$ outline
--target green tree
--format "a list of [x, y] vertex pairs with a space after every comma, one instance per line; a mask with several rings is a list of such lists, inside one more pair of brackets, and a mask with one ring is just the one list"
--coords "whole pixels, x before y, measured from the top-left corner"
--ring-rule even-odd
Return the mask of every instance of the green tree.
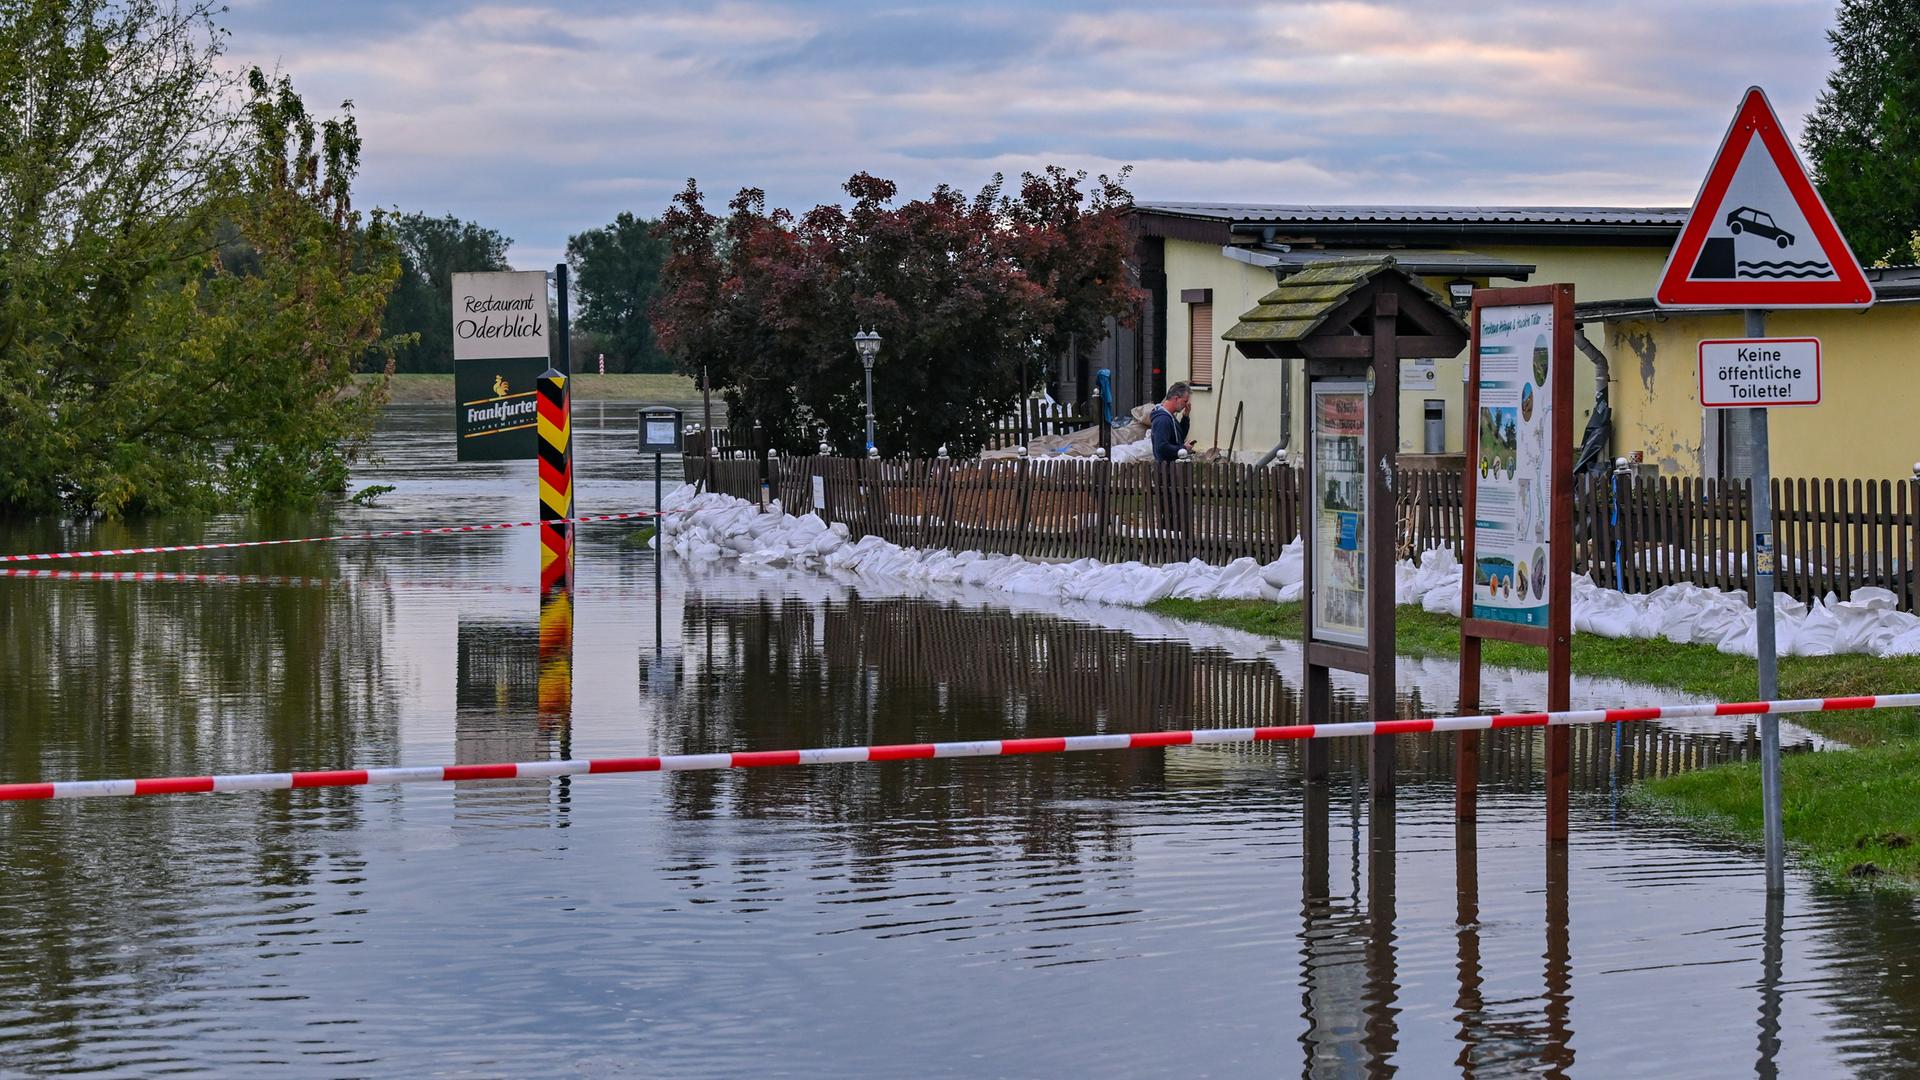
[[[386, 309], [384, 328], [389, 339], [412, 338], [396, 348], [395, 370], [411, 372], [449, 372], [453, 370], [451, 294], [453, 273], [511, 270], [505, 255], [512, 241], [497, 231], [450, 215], [435, 217], [417, 212], [395, 215], [389, 224], [402, 256], [402, 273]], [[368, 357], [371, 364], [381, 362], [377, 352]]]
[[[575, 327], [603, 339], [613, 368], [625, 371], [667, 371], [671, 364], [656, 343], [649, 314], [670, 249], [657, 223], [622, 211], [610, 225], [570, 236], [565, 252], [579, 309], [574, 319]], [[588, 359], [576, 355], [576, 363], [584, 370], [592, 365]]]
[[172, 4], [145, 0], [40, 0], [0, 5], [0, 431], [0, 512], [37, 512], [68, 505], [105, 514], [203, 507], [231, 501], [302, 502], [344, 484], [346, 462], [370, 424], [384, 387], [344, 398], [355, 362], [380, 340], [380, 315], [399, 266], [382, 223], [353, 213], [348, 194], [360, 150], [351, 116], [315, 123], [285, 80], [273, 83], [256, 70], [244, 86], [223, 72], [213, 3]]
[[1813, 113], [1808, 116], [1802, 143], [1822, 195], [1857, 254], [1867, 261], [1902, 258], [1920, 224], [1920, 4], [1910, 0], [1841, 0], [1835, 27], [1828, 33], [1836, 63]]

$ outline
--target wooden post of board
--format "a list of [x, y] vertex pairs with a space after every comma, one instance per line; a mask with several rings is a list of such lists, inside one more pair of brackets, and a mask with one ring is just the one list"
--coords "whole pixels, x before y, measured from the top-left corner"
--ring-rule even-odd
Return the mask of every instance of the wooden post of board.
[[[1573, 477], [1573, 286], [1555, 285], [1475, 291], [1473, 300], [1471, 350], [1469, 355], [1461, 633], [1460, 710], [1479, 710], [1481, 642], [1489, 638], [1543, 647], [1548, 653], [1547, 711], [1570, 708], [1570, 669]], [[1551, 844], [1567, 840], [1571, 732], [1564, 727], [1546, 728], [1547, 837]], [[1462, 734], [1455, 745], [1456, 817], [1466, 822], [1475, 819], [1480, 739]], [[1527, 534], [1529, 511], [1543, 498], [1546, 511], [1544, 557], [1530, 559], [1517, 545]], [[1540, 450], [1549, 476], [1548, 491], [1514, 495]], [[1483, 546], [1478, 533], [1484, 480], [1490, 493], [1499, 482], [1500, 500], [1488, 502], [1485, 520], [1512, 521], [1512, 527], [1494, 526]], [[1526, 452], [1542, 400], [1549, 406], [1543, 447]], [[1510, 378], [1488, 379], [1482, 367], [1489, 355], [1514, 372]], [[1483, 425], [1497, 434], [1504, 427], [1513, 445], [1482, 446]], [[1546, 573], [1544, 613], [1524, 602], [1542, 590], [1541, 571]], [[1513, 341], [1531, 335], [1541, 343], [1518, 354]], [[1483, 424], [1483, 385], [1502, 396], [1484, 405], [1488, 420]], [[1503, 343], [1491, 346], [1482, 339], [1491, 326]], [[1546, 385], [1536, 386], [1544, 364]]]
[[[1399, 448], [1400, 395], [1397, 338], [1399, 295], [1383, 290], [1374, 296], [1372, 327], [1372, 362], [1368, 378], [1368, 459], [1366, 463], [1367, 513], [1369, 520], [1366, 565], [1369, 651], [1368, 664], [1369, 719], [1378, 722], [1397, 718], [1396, 578], [1397, 552], [1395, 464]], [[1370, 735], [1369, 792], [1377, 800], [1391, 799], [1394, 794], [1395, 735]]]

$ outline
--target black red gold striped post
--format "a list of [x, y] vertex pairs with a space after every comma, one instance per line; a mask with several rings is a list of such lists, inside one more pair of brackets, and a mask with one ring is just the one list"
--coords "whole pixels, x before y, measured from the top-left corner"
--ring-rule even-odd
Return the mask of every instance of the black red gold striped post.
[[537, 413], [538, 480], [541, 547], [541, 580], [543, 587], [571, 582], [573, 563], [572, 511], [573, 505], [570, 417], [568, 376], [550, 367], [538, 380]]

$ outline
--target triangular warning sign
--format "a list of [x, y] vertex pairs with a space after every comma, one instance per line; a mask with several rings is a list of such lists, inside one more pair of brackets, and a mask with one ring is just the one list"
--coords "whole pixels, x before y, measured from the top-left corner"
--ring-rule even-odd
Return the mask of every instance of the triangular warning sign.
[[1768, 308], [1814, 307], [1829, 308], [1866, 307], [1874, 302], [1872, 287], [1802, 166], [1760, 87], [1748, 91], [1709, 171], [1655, 290], [1655, 302], [1662, 307]]

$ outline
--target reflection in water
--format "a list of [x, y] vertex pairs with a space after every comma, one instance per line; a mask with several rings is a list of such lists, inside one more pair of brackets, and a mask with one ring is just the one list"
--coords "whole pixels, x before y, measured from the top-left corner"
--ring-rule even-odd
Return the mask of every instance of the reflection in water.
[[[13, 777], [112, 777], [281, 770], [393, 751], [397, 737], [384, 629], [391, 607], [383, 594], [308, 587], [240, 588], [113, 582], [9, 581], [0, 588], [0, 773]], [[368, 804], [346, 791], [308, 790], [229, 798], [11, 805], [0, 814], [0, 1070], [61, 1067], [83, 1061], [100, 1044], [140, 1043], [153, 1004], [172, 984], [222, 982], [219, 959], [198, 946], [241, 914], [228, 905], [168, 901], [212, 889], [261, 898], [245, 917], [257, 942], [293, 949], [312, 937], [316, 888], [353, 888], [365, 861], [323, 838], [361, 828]], [[235, 561], [292, 577], [327, 573], [324, 553], [282, 552]], [[35, 1002], [30, 1026], [15, 1028], [23, 1004]]]
[[1391, 1076], [1399, 1043], [1396, 1021], [1399, 1011], [1396, 1005], [1397, 980], [1395, 938], [1396, 814], [1376, 814], [1370, 819], [1368, 833], [1368, 935], [1366, 949], [1366, 1045], [1369, 1075]]
[[1769, 892], [1765, 898], [1764, 935], [1761, 964], [1758, 1056], [1755, 1069], [1756, 1075], [1771, 1080], [1779, 1074], [1777, 1061], [1781, 1047], [1780, 1041], [1783, 1000], [1782, 976], [1783, 972], [1785, 898], [1781, 893]]
[[1459, 1050], [1454, 1062], [1464, 1076], [1477, 1075], [1476, 1048], [1482, 1043], [1486, 1009], [1482, 988], [1478, 859], [1476, 828], [1474, 821], [1455, 821], [1455, 868], [1456, 896], [1455, 933], [1457, 946], [1456, 967], [1458, 992], [1454, 1002]]
[[[1753, 755], [1738, 725], [1688, 732], [1654, 725], [1573, 731], [1574, 841], [1543, 863], [1540, 732], [1504, 730], [1485, 739], [1478, 828], [1456, 829], [1446, 738], [1398, 738], [1395, 816], [1373, 814], [1360, 743], [1328, 743], [1326, 780], [1306, 785], [1300, 744], [697, 774], [14, 806], [0, 809], [0, 1073], [203, 1071], [231, 1075], [612, 1074], [638, 1044], [663, 1074], [734, 1076], [771, 1071], [837, 1076], [1267, 1075], [1560, 1075], [1665, 1075], [1899, 1073], [1920, 1057], [1920, 940], [1911, 900], [1838, 895], [1796, 882], [1785, 906], [1766, 909], [1754, 853], [1640, 817], [1619, 795], [1634, 779]], [[155, 570], [228, 574], [221, 581], [0, 580], [0, 762], [7, 779], [749, 749], [1298, 722], [1297, 651], [1119, 615], [1008, 612], [1007, 601], [887, 599], [879, 585], [769, 569], [665, 567], [608, 533], [583, 533], [572, 642], [532, 590], [537, 553], [529, 535], [159, 560]], [[387, 508], [347, 508], [323, 524], [254, 523], [262, 536], [523, 517], [534, 500], [526, 470], [475, 471], [448, 463], [445, 409], [395, 419], [369, 482], [400, 484]], [[632, 454], [629, 426], [577, 424], [583, 513], [643, 506], [653, 486]], [[126, 526], [32, 524], [4, 535], [14, 551], [85, 542]], [[234, 536], [246, 522], [152, 523], [122, 542]], [[1398, 702], [1407, 715], [1452, 707], [1450, 687], [1429, 679]], [[1315, 720], [1356, 718], [1353, 700], [1338, 695]]]
[[1569, 873], [1567, 844], [1547, 845], [1546, 856], [1547, 863], [1545, 911], [1546, 940], [1544, 981], [1546, 1030], [1541, 1059], [1546, 1076], [1564, 1076], [1574, 1061], [1570, 1015], [1572, 1000], [1572, 974], [1570, 948]]

